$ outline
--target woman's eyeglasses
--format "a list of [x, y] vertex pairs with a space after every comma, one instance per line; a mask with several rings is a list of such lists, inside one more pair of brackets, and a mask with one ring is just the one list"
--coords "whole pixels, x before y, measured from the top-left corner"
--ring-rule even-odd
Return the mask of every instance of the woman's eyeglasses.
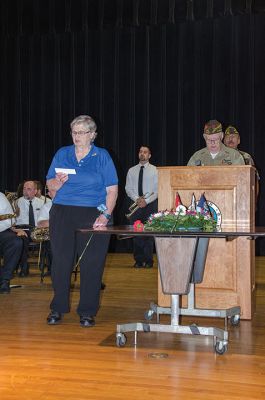
[[73, 131], [71, 132], [72, 136], [78, 136], [76, 135], [83, 136], [87, 134], [91, 132], [87, 131], [81, 131], [75, 132], [77, 131]]

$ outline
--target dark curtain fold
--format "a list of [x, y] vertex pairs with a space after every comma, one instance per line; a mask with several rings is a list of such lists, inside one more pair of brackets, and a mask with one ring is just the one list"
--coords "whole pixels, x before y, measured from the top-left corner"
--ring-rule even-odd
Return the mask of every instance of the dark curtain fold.
[[265, 61], [264, 47], [265, 35], [265, 14], [259, 1], [221, 1], [201, 0], [201, 7], [197, 1], [93, 1], [45, 1], [36, 0], [31, 10], [31, 1], [10, 1], [15, 10], [12, 22], [10, 5], [5, 11], [2, 3], [0, 46], [2, 61], [0, 66], [1, 164], [1, 190], [14, 190], [25, 177], [45, 181], [45, 176], [52, 157], [59, 146], [70, 144], [69, 123], [78, 114], [92, 114], [99, 124], [98, 144], [107, 148], [114, 158], [120, 178], [120, 195], [115, 217], [117, 223], [124, 222], [124, 184], [128, 168], [137, 162], [137, 147], [143, 143], [148, 144], [152, 147], [152, 162], [157, 165], [185, 165], [193, 152], [203, 146], [202, 132], [204, 123], [211, 118], [218, 118], [224, 125], [235, 124], [241, 135], [241, 148], [253, 155], [261, 176], [261, 190], [257, 214], [257, 222], [265, 226], [263, 177], [265, 173], [264, 145]]
[[87, 27], [94, 29], [110, 28], [112, 29], [120, 27], [171, 24], [183, 22], [242, 15], [259, 14], [265, 14], [264, 0], [55, 0], [0, 0], [0, 13], [1, 21], [0, 32], [9, 35], [42, 33], [43, 34], [86, 31]]

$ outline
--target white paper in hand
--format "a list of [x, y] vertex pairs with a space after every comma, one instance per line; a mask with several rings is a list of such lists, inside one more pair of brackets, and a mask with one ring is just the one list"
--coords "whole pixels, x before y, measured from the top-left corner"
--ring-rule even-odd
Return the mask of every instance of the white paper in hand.
[[55, 168], [55, 172], [58, 173], [64, 173], [69, 175], [70, 174], [76, 174], [76, 170], [75, 169], [61, 168]]

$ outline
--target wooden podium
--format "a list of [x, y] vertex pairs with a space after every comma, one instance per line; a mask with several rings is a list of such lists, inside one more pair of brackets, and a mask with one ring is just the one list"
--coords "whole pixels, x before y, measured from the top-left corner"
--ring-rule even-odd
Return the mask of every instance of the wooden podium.
[[[179, 193], [182, 203], [186, 206], [190, 206], [193, 193], [198, 201], [203, 192], [207, 201], [214, 204], [220, 209], [222, 216], [222, 228], [254, 229], [255, 225], [255, 169], [251, 166], [232, 166], [164, 167], [158, 167], [158, 206], [159, 210], [171, 209], [175, 207], [175, 201], [176, 193]], [[210, 240], [203, 282], [196, 285], [195, 298], [197, 308], [218, 309], [223, 309], [237, 306], [241, 306], [241, 319], [251, 319], [254, 311], [255, 269], [255, 242], [245, 237], [239, 237], [232, 240], [221, 238]], [[163, 307], [170, 307], [170, 296], [163, 294], [159, 275], [158, 284], [158, 306]], [[182, 296], [182, 306], [186, 305], [186, 296]]]

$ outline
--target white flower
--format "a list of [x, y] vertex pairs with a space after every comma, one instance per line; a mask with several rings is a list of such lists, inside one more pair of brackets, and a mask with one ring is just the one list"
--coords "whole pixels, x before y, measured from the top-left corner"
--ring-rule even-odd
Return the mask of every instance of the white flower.
[[153, 218], [158, 218], [164, 215], [163, 214], [162, 212], [159, 212], [152, 215]]
[[186, 210], [187, 210], [185, 206], [184, 205], [180, 205], [176, 208], [175, 215], [186, 215]]

